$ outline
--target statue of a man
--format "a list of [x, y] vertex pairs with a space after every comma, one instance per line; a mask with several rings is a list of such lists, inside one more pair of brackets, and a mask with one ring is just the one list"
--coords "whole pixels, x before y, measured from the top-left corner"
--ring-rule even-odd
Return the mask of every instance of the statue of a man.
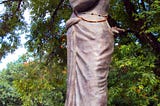
[[109, 0], [70, 0], [70, 3], [73, 9], [73, 12], [70, 19], [67, 21], [66, 26], [68, 28], [67, 37], [67, 51], [68, 65], [67, 63], [68, 68], [67, 91], [65, 106], [106, 106], [107, 104], [107, 78], [109, 70], [109, 66], [111, 62], [111, 56], [113, 52], [114, 48], [114, 36], [112, 28], [111, 29], [109, 25], [107, 19], [109, 4]]

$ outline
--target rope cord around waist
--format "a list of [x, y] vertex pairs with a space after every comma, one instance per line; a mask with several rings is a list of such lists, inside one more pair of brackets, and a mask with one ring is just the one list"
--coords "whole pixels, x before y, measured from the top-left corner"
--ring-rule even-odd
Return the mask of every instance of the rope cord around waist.
[[[94, 20], [96, 21], [86, 19], [78, 15], [76, 11], [74, 11], [74, 13], [76, 16], [77, 17], [84, 21], [92, 23], [96, 23], [103, 22], [107, 21], [108, 17], [109, 16], [97, 15], [99, 14], [90, 13], [90, 15], [96, 15], [97, 16], [105, 18], [101, 20]], [[84, 12], [84, 14], [85, 14], [85, 13]]]

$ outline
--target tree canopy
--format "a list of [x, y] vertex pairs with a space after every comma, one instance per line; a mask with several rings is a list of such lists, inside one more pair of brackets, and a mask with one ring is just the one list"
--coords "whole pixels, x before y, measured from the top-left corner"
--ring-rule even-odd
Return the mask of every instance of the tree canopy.
[[[66, 86], [66, 62], [67, 58], [66, 53], [66, 46], [67, 44], [65, 35], [66, 31], [64, 24], [70, 16], [72, 11], [68, 0], [17, 0], [1, 0], [0, 5], [4, 5], [5, 8], [3, 13], [0, 13], [0, 60], [8, 54], [14, 52], [20, 45], [20, 37], [22, 34], [26, 34], [27, 41], [25, 45], [29, 54], [26, 54], [15, 62], [8, 65], [7, 69], [3, 69], [0, 73], [0, 103], [3, 106], [10, 106], [8, 105], [17, 106], [59, 106], [64, 105]], [[115, 35], [115, 51], [113, 55], [113, 61], [110, 67], [110, 72], [108, 82], [109, 93], [108, 104], [110, 106], [160, 106], [160, 31], [160, 0], [111, 0], [108, 20], [111, 26], [116, 26], [125, 29], [125, 32]], [[24, 14], [27, 9], [30, 9], [31, 21], [29, 25], [24, 19]], [[34, 60], [29, 61], [31, 56]]]

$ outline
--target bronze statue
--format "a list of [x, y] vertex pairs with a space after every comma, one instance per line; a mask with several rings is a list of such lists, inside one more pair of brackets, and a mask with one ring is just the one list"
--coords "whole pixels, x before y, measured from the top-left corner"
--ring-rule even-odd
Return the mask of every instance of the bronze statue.
[[73, 12], [70, 19], [67, 21], [66, 26], [68, 28], [67, 37], [67, 51], [68, 65], [67, 63], [68, 68], [67, 91], [65, 106], [106, 106], [107, 104], [107, 78], [109, 70], [109, 66], [111, 62], [111, 56], [113, 52], [114, 48], [114, 33], [112, 32], [117, 32], [116, 27], [112, 28], [109, 25], [107, 20], [108, 16], [109, 0], [70, 0], [70, 3], [73, 9]]

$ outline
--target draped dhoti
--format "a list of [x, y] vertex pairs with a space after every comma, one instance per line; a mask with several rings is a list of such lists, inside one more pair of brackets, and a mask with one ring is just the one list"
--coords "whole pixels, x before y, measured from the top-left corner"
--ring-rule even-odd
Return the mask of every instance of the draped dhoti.
[[68, 58], [67, 65], [68, 70], [67, 85], [67, 92], [65, 106], [106, 106], [107, 104], [107, 78], [109, 70], [109, 66], [111, 61], [111, 57], [114, 47], [114, 38], [107, 21], [103, 22], [95, 23], [91, 23], [83, 20], [77, 19], [70, 19], [68, 24], [70, 24], [67, 34], [67, 54]]

